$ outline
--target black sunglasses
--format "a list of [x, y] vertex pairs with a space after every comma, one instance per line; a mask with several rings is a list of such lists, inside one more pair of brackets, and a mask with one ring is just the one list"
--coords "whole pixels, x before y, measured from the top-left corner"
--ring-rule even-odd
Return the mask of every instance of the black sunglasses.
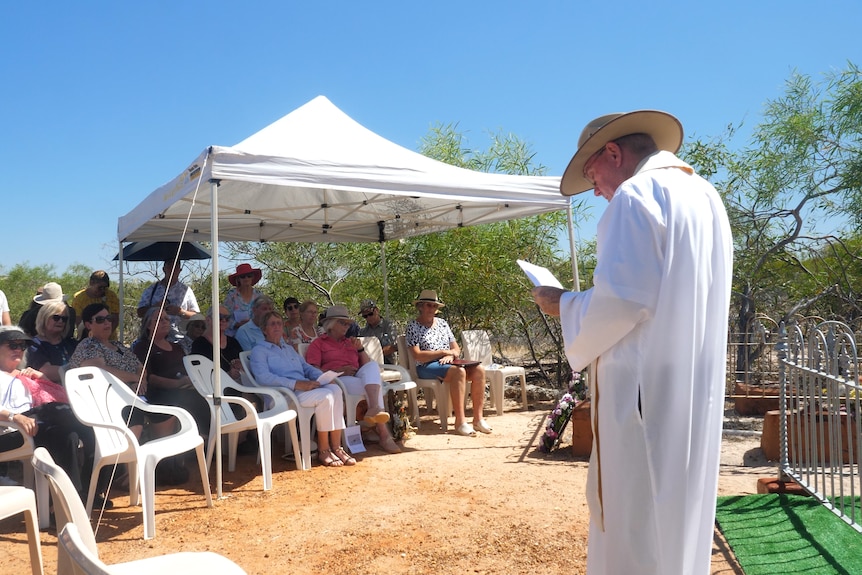
[[237, 277], [240, 279], [251, 278], [255, 277], [253, 273], [248, 273], [246, 274], [244, 274]]
[[102, 324], [106, 322], [112, 322], [112, 319], [110, 315], [106, 315], [104, 316], [95, 316], [91, 319], [97, 324]]
[[69, 319], [69, 317], [64, 315], [55, 314], [51, 316], [52, 321], [63, 323], [67, 323]]
[[375, 311], [373, 309], [372, 311], [365, 313], [361, 314], [361, 317], [366, 319], [371, 316], [374, 315]]
[[11, 350], [16, 350], [25, 351], [30, 347], [30, 343], [26, 341], [10, 341], [6, 343]]
[[229, 321], [230, 319], [230, 315], [227, 315], [219, 314], [219, 320], [222, 321]]
[[285, 309], [288, 310], [298, 309], [300, 305], [296, 304], [289, 304], [285, 306]]

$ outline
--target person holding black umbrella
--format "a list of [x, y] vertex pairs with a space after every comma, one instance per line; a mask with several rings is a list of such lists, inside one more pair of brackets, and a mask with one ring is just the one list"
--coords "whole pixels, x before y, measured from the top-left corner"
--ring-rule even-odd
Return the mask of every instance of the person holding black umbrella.
[[178, 326], [182, 320], [187, 320], [200, 311], [196, 298], [191, 288], [179, 281], [179, 274], [182, 268], [179, 262], [165, 261], [163, 266], [164, 278], [154, 283], [144, 290], [138, 304], [137, 314], [142, 319], [150, 308], [160, 306], [165, 299], [164, 309], [170, 319], [171, 329], [168, 338], [173, 344], [181, 340], [183, 336]]

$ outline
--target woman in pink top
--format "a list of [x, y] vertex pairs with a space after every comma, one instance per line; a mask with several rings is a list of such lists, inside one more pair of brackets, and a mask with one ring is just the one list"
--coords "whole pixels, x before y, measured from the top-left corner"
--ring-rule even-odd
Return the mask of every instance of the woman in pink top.
[[383, 408], [383, 396], [379, 365], [368, 356], [357, 337], [347, 337], [347, 331], [354, 323], [345, 306], [336, 305], [327, 309], [323, 323], [324, 334], [312, 341], [306, 353], [306, 362], [324, 371], [330, 370], [343, 373], [340, 378], [347, 388], [349, 393], [355, 395], [365, 395], [368, 408], [364, 418], [365, 423], [376, 426], [382, 448], [389, 453], [399, 453], [400, 449], [389, 433], [387, 425], [390, 416]]

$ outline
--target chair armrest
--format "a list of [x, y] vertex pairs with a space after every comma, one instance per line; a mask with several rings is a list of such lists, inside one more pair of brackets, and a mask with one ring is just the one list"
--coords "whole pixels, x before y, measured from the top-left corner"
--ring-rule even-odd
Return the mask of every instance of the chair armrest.
[[272, 404], [265, 402], [268, 407], [264, 410], [267, 412], [280, 408], [289, 409], [283, 393], [282, 395], [276, 388], [272, 388], [257, 386], [250, 386], [232, 382], [225, 386], [243, 393], [253, 394], [266, 397], [272, 399]]
[[398, 371], [401, 375], [401, 381], [411, 381], [412, 379], [409, 371], [400, 365], [394, 364], [387, 364], [383, 363], [380, 367], [387, 370]]
[[25, 432], [21, 425], [17, 423], [9, 421], [0, 421], [0, 427], [5, 427], [17, 430], [24, 438], [25, 444], [29, 444], [31, 448], [35, 448], [34, 438]]

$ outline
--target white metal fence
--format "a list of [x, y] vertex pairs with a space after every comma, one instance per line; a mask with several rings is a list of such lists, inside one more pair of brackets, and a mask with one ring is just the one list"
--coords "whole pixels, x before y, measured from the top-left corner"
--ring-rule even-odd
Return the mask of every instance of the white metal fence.
[[862, 487], [859, 450], [862, 445], [862, 428], [858, 355], [854, 334], [850, 327], [840, 322], [825, 321], [802, 328], [798, 325], [780, 326], [777, 349], [780, 375], [780, 472], [783, 480], [792, 479], [829, 509], [858, 531], [862, 533], [862, 515], [859, 504]]

